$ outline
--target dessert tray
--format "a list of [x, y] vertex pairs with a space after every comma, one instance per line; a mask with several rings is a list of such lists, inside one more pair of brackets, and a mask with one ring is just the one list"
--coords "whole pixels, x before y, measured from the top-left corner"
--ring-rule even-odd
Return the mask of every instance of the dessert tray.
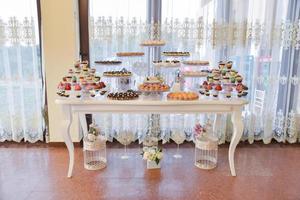
[[206, 77], [208, 74], [208, 72], [202, 71], [186, 71], [182, 72], [183, 76], [188, 77]]
[[173, 52], [169, 51], [171, 52], [163, 52], [162, 55], [167, 56], [171, 56], [175, 57], [182, 56], [190, 56], [190, 53], [188, 52]]
[[194, 60], [188, 60], [181, 62], [186, 65], [194, 65], [205, 66], [209, 65], [209, 61]]
[[153, 65], [156, 67], [163, 67], [167, 68], [180, 67], [180, 61], [176, 60], [166, 60], [164, 61], [160, 60], [158, 61], [153, 61]]
[[115, 100], [134, 100], [139, 98], [139, 95], [137, 91], [132, 90], [128, 90], [125, 92], [119, 92], [109, 93], [107, 96], [108, 99]]
[[132, 73], [124, 68], [122, 70], [118, 71], [107, 71], [103, 72], [103, 76], [108, 77], [128, 77], [132, 76]]
[[128, 57], [139, 56], [143, 56], [144, 54], [144, 52], [118, 52], [116, 55], [119, 57]]
[[167, 43], [163, 40], [146, 40], [144, 41], [139, 45], [144, 46], [163, 46]]
[[138, 89], [140, 90], [138, 91], [145, 92], [166, 92], [170, 90], [170, 88], [167, 84], [159, 83], [144, 83], [140, 85], [139, 85]]
[[68, 70], [68, 74], [61, 79], [63, 80], [59, 82], [57, 89], [57, 94], [61, 97], [72, 97], [79, 98], [83, 95], [89, 95], [94, 98], [98, 92], [101, 96], [102, 95], [104, 94], [103, 89], [106, 88], [106, 84], [104, 82], [100, 81], [101, 77], [97, 75], [96, 74], [96, 70], [88, 67], [88, 63], [87, 61], [85, 62], [76, 62], [74, 66], [74, 69], [72, 68]]
[[171, 92], [167, 95], [167, 99], [169, 100], [173, 100], [186, 101], [197, 100], [199, 97], [197, 93], [193, 92]]
[[227, 98], [231, 98], [232, 97], [232, 93], [236, 94], [237, 97], [242, 97], [247, 96], [248, 92], [248, 87], [244, 84], [243, 83], [243, 78], [237, 71], [232, 69], [232, 66], [233, 62], [231, 61], [226, 62], [222, 61], [220, 62], [219, 63], [218, 68], [212, 69], [209, 74], [208, 72], [207, 79], [207, 80], [203, 82], [200, 86], [200, 90], [199, 92], [201, 95], [217, 97], [218, 97], [220, 92], [223, 96]]
[[162, 77], [154, 76], [148, 76], [148, 78], [147, 76], [143, 82], [146, 83], [163, 83], [164, 81]]
[[109, 65], [117, 65], [122, 63], [122, 61], [116, 60], [103, 60], [99, 61], [95, 61], [96, 64]]

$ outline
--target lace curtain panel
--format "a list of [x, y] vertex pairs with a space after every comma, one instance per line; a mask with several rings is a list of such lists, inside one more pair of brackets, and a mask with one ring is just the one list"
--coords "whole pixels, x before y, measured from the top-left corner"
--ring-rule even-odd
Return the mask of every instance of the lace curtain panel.
[[[36, 5], [36, 1], [27, 0], [23, 2], [18, 2], [24, 6], [19, 5], [23, 10], [14, 9], [16, 1], [5, 4], [5, 10], [0, 9], [0, 97], [0, 141], [14, 141], [19, 142], [22, 140], [30, 142], [35, 142], [39, 140], [43, 140], [44, 121], [43, 120], [42, 110], [44, 105], [43, 94], [43, 84], [40, 60], [40, 50], [38, 36], [38, 31]], [[16, 14], [16, 16], [11, 17], [12, 14]], [[15, 11], [10, 13], [10, 9]]]
[[[300, 2], [295, 0], [283, 1], [257, 0], [246, 1], [229, 0], [225, 1], [217, 0], [205, 0], [201, 1], [193, 0], [188, 3], [178, 0], [163, 0], [161, 7], [161, 21], [152, 21], [148, 24], [145, 16], [131, 16], [127, 13], [112, 15], [102, 15], [95, 6], [91, 5], [90, 27], [90, 42], [91, 62], [102, 59], [113, 58], [118, 51], [139, 51], [143, 50], [139, 45], [143, 39], [152, 38], [160, 38], [166, 41], [166, 46], [162, 47], [160, 51], [189, 51], [191, 55], [190, 59], [196, 59], [209, 60], [212, 66], [216, 66], [219, 60], [234, 60], [234, 66], [245, 78], [246, 83], [249, 87], [249, 94], [247, 98], [250, 102], [243, 112], [245, 125], [243, 140], [247, 140], [251, 143], [255, 140], [261, 140], [265, 143], [269, 143], [273, 139], [282, 142], [286, 141], [292, 143], [299, 141], [300, 133], [300, 55]], [[184, 133], [187, 140], [191, 139], [192, 129], [196, 121], [203, 120], [204, 116], [196, 115], [161, 115], [160, 120], [160, 137], [166, 141], [172, 138], [172, 134], [180, 134]], [[146, 123], [140, 118], [125, 118], [120, 115], [104, 115], [108, 127], [103, 127], [104, 130], [109, 130], [114, 133], [106, 132], [111, 138], [116, 137], [123, 129], [127, 122], [134, 120], [137, 125], [134, 130], [129, 127], [139, 138], [148, 131]], [[221, 123], [214, 134], [218, 135], [220, 144], [230, 139], [232, 131], [228, 116], [224, 115]], [[130, 61], [138, 77], [142, 77], [147, 74], [137, 66], [146, 66], [146, 60]], [[146, 11], [147, 6], [136, 8], [133, 1], [125, 1], [129, 3], [128, 8], [134, 8]], [[259, 98], [262, 106], [256, 104]], [[101, 2], [101, 0], [93, 0], [92, 2]], [[98, 69], [103, 71], [108, 70], [104, 68]], [[171, 76], [168, 80], [174, 80]], [[207, 116], [213, 120], [213, 116]]]

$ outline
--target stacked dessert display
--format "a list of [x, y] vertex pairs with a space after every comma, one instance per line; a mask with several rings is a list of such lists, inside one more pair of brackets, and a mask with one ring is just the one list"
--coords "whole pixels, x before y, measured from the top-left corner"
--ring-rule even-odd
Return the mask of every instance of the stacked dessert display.
[[209, 71], [208, 72], [209, 61], [193, 60], [185, 60], [187, 61], [183, 61], [184, 67], [183, 72], [182, 72], [185, 77], [205, 77], [207, 76]]
[[144, 99], [157, 100], [161, 100], [163, 95], [163, 92], [165, 92], [169, 91], [170, 87], [166, 84], [164, 82], [163, 78], [159, 77], [151, 76], [147, 77], [146, 78], [142, 84], [140, 84], [138, 88], [141, 93], [142, 91], [143, 97]]
[[[248, 88], [243, 82], [243, 77], [236, 70], [232, 69], [233, 61], [224, 62], [220, 61], [217, 68], [210, 68], [209, 61], [186, 59], [190, 56], [190, 52], [180, 52], [166, 51], [162, 53], [162, 59], [156, 54], [156, 50], [166, 43], [162, 40], [148, 40], [141, 43], [140, 45], [147, 49], [150, 54], [147, 69], [149, 74], [138, 75], [137, 71], [131, 68], [130, 62], [126, 63], [126, 59], [136, 59], [144, 56], [144, 52], [120, 52], [116, 53], [117, 59], [98, 60], [94, 63], [100, 66], [101, 74], [94, 68], [90, 68], [87, 62], [76, 62], [73, 68], [69, 69], [67, 73], [58, 84], [57, 93], [61, 98], [74, 98], [83, 101], [87, 98], [103, 97], [98, 99], [104, 99], [111, 102], [122, 101], [126, 103], [146, 100], [167, 101], [166, 104], [183, 104], [178, 101], [198, 101], [202, 98], [218, 100], [220, 96], [231, 101], [231, 97], [243, 97], [248, 95]], [[161, 123], [164, 119], [162, 115], [158, 114], [149, 114], [147, 117], [147, 125], [143, 130], [147, 130], [142, 137], [152, 139], [146, 142], [158, 144], [157, 143], [163, 133]], [[136, 139], [136, 133], [129, 128], [125, 129], [124, 128], [114, 129], [115, 135], [114, 137], [125, 146], [125, 155], [123, 159], [129, 158], [126, 154], [126, 146]], [[174, 127], [170, 127], [167, 131], [171, 131], [173, 140], [178, 144], [182, 143], [189, 130], [184, 127], [174, 131]], [[179, 156], [177, 151], [177, 158]]]
[[207, 77], [207, 80], [203, 82], [200, 86], [200, 94], [204, 95], [208, 97], [211, 96], [218, 99], [220, 91], [222, 93], [224, 97], [229, 98], [233, 97], [231, 96], [233, 95], [239, 97], [247, 96], [248, 92], [248, 87], [244, 84], [243, 83], [243, 77], [236, 70], [232, 69], [233, 62], [231, 61], [226, 62], [222, 61], [220, 61], [218, 67], [211, 70]]
[[94, 97], [97, 95], [104, 95], [106, 91], [102, 90], [107, 87], [106, 86], [105, 82], [100, 81], [101, 79], [94, 68], [90, 68], [88, 67], [88, 63], [87, 61], [79, 62], [79, 61], [74, 64], [74, 68], [72, 68], [68, 70], [68, 74], [62, 78], [62, 80], [58, 85], [57, 89], [58, 89], [57, 93], [59, 96], [68, 98], [69, 97], [80, 98], [83, 96], [87, 96]]

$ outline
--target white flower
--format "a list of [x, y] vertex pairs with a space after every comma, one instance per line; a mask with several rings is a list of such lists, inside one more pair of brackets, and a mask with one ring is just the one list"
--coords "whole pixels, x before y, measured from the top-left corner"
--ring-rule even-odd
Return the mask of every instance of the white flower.
[[148, 151], [148, 147], [143, 147], [143, 151], [145, 152]]
[[160, 161], [163, 157], [163, 153], [162, 152], [159, 152], [157, 153], [157, 157]]
[[149, 152], [144, 152], [143, 157], [144, 160], [148, 160], [149, 156]]

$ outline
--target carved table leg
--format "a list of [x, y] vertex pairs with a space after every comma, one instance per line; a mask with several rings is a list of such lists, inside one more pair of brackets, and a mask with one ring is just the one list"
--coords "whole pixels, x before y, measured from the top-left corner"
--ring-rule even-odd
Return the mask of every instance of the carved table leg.
[[72, 122], [72, 114], [70, 105], [63, 105], [62, 108], [64, 118], [62, 122], [62, 134], [69, 153], [69, 162], [68, 175], [66, 175], [70, 178], [72, 175], [73, 168], [74, 164], [74, 147], [70, 134], [70, 129]]
[[233, 125], [233, 133], [229, 149], [229, 162], [231, 174], [232, 176], [236, 176], [236, 173], [234, 163], [234, 156], [236, 147], [240, 140], [243, 133], [244, 126], [242, 120], [242, 115], [241, 108], [235, 108], [234, 112], [232, 114], [231, 118]]

